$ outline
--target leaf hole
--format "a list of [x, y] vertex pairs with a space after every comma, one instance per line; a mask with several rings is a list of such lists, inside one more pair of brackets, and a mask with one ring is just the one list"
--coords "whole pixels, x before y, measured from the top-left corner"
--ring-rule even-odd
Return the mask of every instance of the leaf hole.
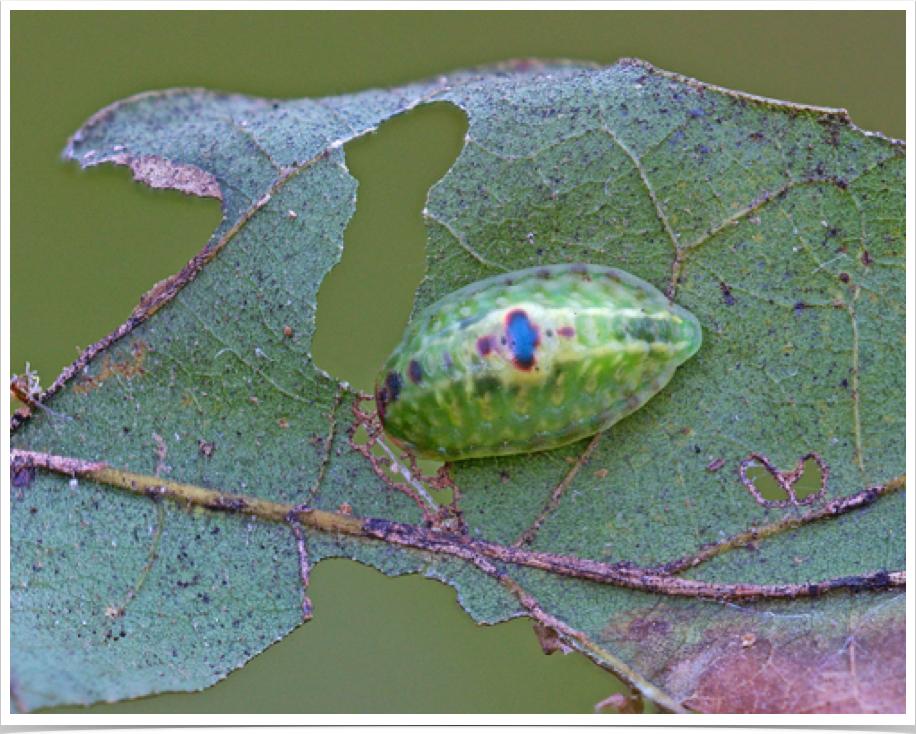
[[363, 391], [372, 391], [378, 370], [400, 339], [413, 307], [414, 296], [426, 270], [426, 228], [422, 214], [430, 187], [445, 175], [462, 150], [468, 119], [456, 105], [439, 103], [422, 106], [382, 123], [376, 133], [355, 139], [344, 147], [347, 168], [359, 181], [356, 210], [345, 231], [343, 259], [324, 279], [318, 293], [317, 325], [311, 350], [317, 366]]
[[794, 486], [796, 497], [800, 502], [804, 502], [805, 499], [820, 492], [824, 482], [824, 476], [820, 467], [816, 461], [810, 458], [805, 460], [803, 473]]
[[790, 499], [789, 494], [778, 485], [774, 477], [763, 467], [757, 464], [753, 464], [748, 466], [745, 472], [747, 479], [751, 481], [758, 491], [763, 499], [772, 502], [788, 502]]
[[740, 462], [739, 474], [744, 485], [760, 505], [782, 507], [807, 505], [814, 502], [826, 493], [826, 483], [829, 476], [829, 470], [826, 464], [818, 454], [811, 452], [799, 459], [794, 469], [781, 471], [775, 467], [768, 457], [755, 452]]

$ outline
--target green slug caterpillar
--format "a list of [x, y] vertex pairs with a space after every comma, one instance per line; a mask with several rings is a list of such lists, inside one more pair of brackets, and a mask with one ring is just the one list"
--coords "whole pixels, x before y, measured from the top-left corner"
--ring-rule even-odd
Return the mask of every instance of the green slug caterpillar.
[[537, 267], [497, 276], [464, 287], [425, 309], [413, 321], [378, 377], [375, 393], [378, 414], [384, 430], [395, 443], [419, 457], [453, 460], [512, 454], [556, 448], [602, 431], [636, 410], [668, 383], [676, 368], [699, 350], [703, 334], [696, 316], [672, 303], [652, 285], [630, 274], [609, 267], [575, 264]]

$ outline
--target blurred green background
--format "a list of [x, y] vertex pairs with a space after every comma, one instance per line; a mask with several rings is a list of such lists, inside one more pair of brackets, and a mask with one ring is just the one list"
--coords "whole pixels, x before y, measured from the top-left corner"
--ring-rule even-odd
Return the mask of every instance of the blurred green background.
[[[27, 360], [47, 384], [86, 347], [121, 324], [146, 290], [184, 265], [207, 241], [220, 218], [219, 204], [134, 185], [129, 171], [107, 167], [85, 171], [58, 159], [69, 135], [102, 106], [138, 92], [178, 86], [197, 86], [269, 97], [319, 97], [395, 85], [457, 69], [520, 57], [569, 58], [609, 64], [626, 55], [720, 86], [804, 104], [846, 108], [858, 127], [903, 139], [905, 128], [905, 12], [742, 12], [604, 11], [550, 12], [12, 12], [11, 17], [11, 371], [23, 372]], [[588, 713], [596, 702], [621, 689], [613, 678], [580, 656], [543, 655], [526, 619], [478, 629], [457, 605], [451, 588], [416, 577], [390, 579], [350, 561], [321, 562], [311, 577], [315, 619], [213, 688], [198, 694], [169, 694], [131, 702], [54, 710], [129, 713]], [[321, 287], [314, 353], [320, 367], [366, 391], [408, 321], [413, 293], [424, 272], [424, 228], [421, 213], [428, 187], [445, 173], [461, 149], [467, 120], [456, 108], [434, 104], [384, 124], [377, 133], [346, 146], [348, 167], [360, 181], [358, 209], [346, 232], [344, 259]]]

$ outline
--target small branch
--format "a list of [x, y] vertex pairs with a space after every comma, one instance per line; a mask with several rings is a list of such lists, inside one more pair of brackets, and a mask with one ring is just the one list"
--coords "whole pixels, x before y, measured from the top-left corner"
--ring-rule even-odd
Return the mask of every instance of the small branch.
[[772, 523], [744, 531], [722, 541], [703, 547], [695, 554], [652, 568], [652, 573], [667, 574], [676, 574], [700, 564], [726, 551], [747, 546], [764, 538], [814, 522], [835, 517], [871, 504], [880, 497], [904, 488], [906, 484], [906, 475], [902, 475], [885, 484], [871, 487], [850, 496], [837, 499], [820, 508], [811, 510], [802, 515], [786, 516]]
[[10, 454], [11, 470], [15, 472], [30, 468], [44, 469], [52, 472], [94, 481], [155, 499], [167, 498], [189, 507], [196, 506], [216, 511], [235, 512], [251, 515], [270, 522], [289, 523], [290, 513], [296, 511], [313, 519], [308, 524], [332, 532], [344, 532], [350, 534], [358, 534], [363, 521], [355, 517], [318, 510], [300, 510], [292, 504], [282, 503], [249, 496], [224, 492], [150, 476], [112, 467], [104, 463], [93, 462], [30, 451], [12, 449]]
[[723, 600], [732, 599], [761, 599], [811, 597], [839, 589], [879, 589], [905, 585], [906, 573], [881, 571], [861, 576], [835, 578], [813, 583], [764, 585], [744, 583], [713, 583], [675, 577], [632, 565], [625, 562], [613, 564], [504, 546], [478, 539], [441, 532], [430, 532], [409, 525], [382, 520], [365, 519], [362, 534], [396, 544], [459, 557], [472, 562], [480, 555], [506, 563], [536, 568], [556, 574], [663, 595]]
[[290, 524], [295, 521], [320, 531], [375, 538], [391, 543], [461, 558], [479, 566], [492, 560], [544, 570], [556, 574], [658, 594], [722, 600], [812, 597], [839, 589], [883, 589], [906, 585], [906, 572], [881, 570], [861, 576], [843, 577], [803, 584], [760, 585], [745, 583], [720, 584], [680, 578], [626, 563], [607, 563], [505, 546], [460, 534], [380, 519], [359, 517], [309, 508], [299, 508], [289, 504], [229, 493], [143, 475], [97, 463], [15, 449], [11, 453], [11, 472], [18, 475], [26, 468], [40, 468], [70, 476], [76, 476], [117, 487], [153, 498], [165, 497], [184, 504], [218, 511], [246, 513], [268, 521]]

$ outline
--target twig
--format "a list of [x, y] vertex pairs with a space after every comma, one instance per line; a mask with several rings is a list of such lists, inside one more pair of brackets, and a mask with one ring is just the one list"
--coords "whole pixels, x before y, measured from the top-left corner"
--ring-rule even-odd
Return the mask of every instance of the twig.
[[841, 577], [803, 584], [762, 585], [746, 583], [713, 583], [681, 578], [625, 563], [608, 563], [505, 546], [465, 535], [375, 518], [365, 518], [309, 508], [298, 508], [290, 504], [219, 491], [144, 475], [112, 467], [105, 464], [15, 449], [11, 453], [11, 470], [17, 474], [30, 467], [85, 478], [147, 496], [168, 498], [190, 506], [198, 506], [218, 511], [238, 512], [256, 516], [265, 520], [290, 524], [294, 520], [320, 531], [375, 538], [391, 543], [461, 558], [476, 564], [486, 559], [544, 570], [555, 574], [664, 595], [719, 599], [743, 599], [815, 597], [838, 589], [884, 589], [906, 585], [906, 572], [881, 570], [860, 576]]

